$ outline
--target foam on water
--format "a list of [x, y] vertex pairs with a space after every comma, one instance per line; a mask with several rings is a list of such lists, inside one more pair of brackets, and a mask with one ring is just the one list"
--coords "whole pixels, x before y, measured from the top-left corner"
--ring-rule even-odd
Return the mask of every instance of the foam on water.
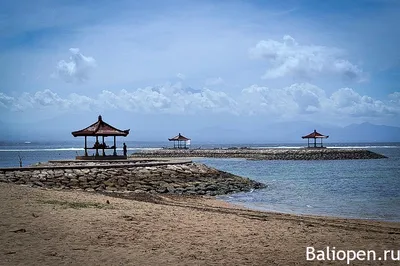
[[400, 148], [400, 146], [374, 146], [368, 145], [366, 146], [327, 146], [327, 148], [348, 149], [364, 149], [385, 148], [385, 149], [390, 148]]
[[0, 149], [0, 152], [37, 152], [46, 151], [50, 152], [55, 151], [82, 151], [85, 149], [83, 148], [48, 148], [38, 149], [32, 148], [34, 149]]
[[[327, 148], [338, 149], [360, 149], [379, 148], [399, 148], [400, 150], [400, 146], [393, 145], [391, 146], [371, 145], [358, 145], [354, 146], [326, 146]], [[305, 146], [258, 146], [256, 147], [252, 147], [250, 148], [259, 149], [302, 149], [307, 147]]]
[[[72, 147], [70, 148], [41, 148], [23, 149], [0, 149], [0, 152], [40, 152], [45, 151], [49, 152], [58, 151], [84, 151], [84, 148]], [[136, 151], [142, 151], [140, 150], [147, 151], [153, 151], [163, 149], [161, 148], [127, 148], [127, 150]], [[121, 148], [117, 148], [115, 149], [119, 151], [124, 150]], [[92, 150], [94, 149], [90, 149], [88, 150]]]

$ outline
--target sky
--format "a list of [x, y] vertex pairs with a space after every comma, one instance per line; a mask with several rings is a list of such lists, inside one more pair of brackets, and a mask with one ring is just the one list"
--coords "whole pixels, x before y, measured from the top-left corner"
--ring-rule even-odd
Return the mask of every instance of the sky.
[[105, 121], [121, 129], [131, 129], [130, 139], [142, 140], [172, 137], [179, 132], [194, 135], [206, 132], [209, 139], [214, 134], [228, 134], [233, 137], [281, 123], [323, 127], [343, 127], [356, 123], [368, 122], [377, 125], [400, 126], [400, 19], [400, 0], [378, 0], [328, 1], [306, 0], [270, 1], [253, 0], [195, 1], [188, 0], [106, 1], [85, 1], [17, 0], [0, 2], [0, 122], [7, 133], [2, 135], [3, 140], [13, 134], [31, 135], [43, 138], [71, 138], [70, 132], [84, 128], [97, 120], [100, 113]]

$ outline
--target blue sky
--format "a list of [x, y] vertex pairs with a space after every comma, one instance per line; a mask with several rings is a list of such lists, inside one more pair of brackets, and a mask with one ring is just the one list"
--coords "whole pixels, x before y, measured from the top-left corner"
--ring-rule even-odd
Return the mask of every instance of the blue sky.
[[105, 120], [121, 128], [131, 128], [141, 140], [157, 132], [156, 136], [169, 136], [183, 130], [190, 133], [210, 128], [238, 133], [244, 128], [250, 130], [258, 124], [293, 123], [305, 122], [317, 126], [345, 126], [350, 124], [367, 122], [400, 127], [400, 29], [400, 2], [388, 0], [320, 1], [138, 1], [21, 1], [0, 2], [0, 121], [13, 131], [23, 131], [25, 126], [38, 134], [51, 135], [53, 131], [70, 133], [95, 121], [98, 114], [102, 114]]

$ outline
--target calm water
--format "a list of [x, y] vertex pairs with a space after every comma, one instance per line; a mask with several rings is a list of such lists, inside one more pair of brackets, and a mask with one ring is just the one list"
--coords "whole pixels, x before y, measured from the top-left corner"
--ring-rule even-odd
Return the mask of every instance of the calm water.
[[[351, 144], [332, 144], [327, 146], [336, 147], [362, 147], [386, 155], [389, 159], [369, 160], [302, 161], [249, 161], [242, 159], [199, 159], [195, 160], [216, 168], [253, 179], [267, 184], [268, 188], [247, 193], [241, 193], [220, 197], [221, 199], [255, 209], [290, 213], [323, 215], [395, 221], [400, 221], [400, 143], [380, 143], [376, 144], [358, 143]], [[59, 142], [55, 143], [0, 143], [0, 167], [10, 167], [19, 165], [18, 154], [22, 159], [23, 165], [28, 165], [53, 159], [69, 159], [83, 154], [82, 143], [78, 142]], [[166, 143], [147, 143], [127, 142], [128, 149], [131, 153], [141, 149], [161, 148]], [[229, 145], [201, 144], [202, 148], [211, 147], [243, 146], [252, 147], [300, 147], [302, 144]]]
[[293, 161], [250, 161], [238, 159], [200, 159], [199, 161], [222, 170], [248, 177], [267, 184], [268, 188], [247, 193], [242, 193], [219, 197], [223, 200], [255, 209], [291, 213], [309, 214], [395, 221], [400, 221], [400, 147], [395, 148], [368, 148], [370, 150], [389, 156], [389, 159], [369, 160]]

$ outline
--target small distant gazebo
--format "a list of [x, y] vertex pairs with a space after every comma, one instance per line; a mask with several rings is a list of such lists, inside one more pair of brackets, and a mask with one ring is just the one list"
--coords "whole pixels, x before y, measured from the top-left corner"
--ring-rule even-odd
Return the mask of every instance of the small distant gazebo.
[[168, 139], [169, 141], [173, 141], [174, 143], [174, 148], [183, 149], [187, 149], [187, 145], [191, 144], [190, 143], [190, 138], [188, 138], [184, 136], [179, 133], [177, 136]]
[[[315, 130], [313, 130], [315, 131], [305, 136], [302, 136], [303, 139], [308, 139], [308, 148], [312, 147], [313, 148], [323, 148], [323, 143], [322, 139], [330, 137], [327, 135], [323, 135]], [[310, 139], [314, 139], [314, 142], [312, 146], [310, 146]], [[321, 140], [320, 143], [317, 143], [317, 139], [319, 139]]]
[[[85, 138], [85, 144], [84, 148], [85, 152], [85, 157], [88, 157], [87, 149], [92, 149], [96, 150], [95, 156], [99, 158], [99, 150], [102, 150], [102, 156], [105, 156], [105, 150], [109, 149], [113, 149], [113, 157], [117, 158], [126, 156], [117, 156], [116, 149], [116, 137], [121, 136], [126, 137], [129, 133], [130, 130], [121, 130], [114, 127], [103, 121], [101, 115], [98, 116], [98, 121], [87, 127], [81, 130], [76, 131], [72, 132], [73, 137], [84, 136]], [[87, 147], [87, 137], [95, 137], [96, 141], [93, 147]], [[105, 137], [110, 137], [108, 136], [112, 136], [114, 141], [114, 145], [110, 147], [105, 144]], [[100, 144], [99, 142], [99, 137], [103, 138]]]

